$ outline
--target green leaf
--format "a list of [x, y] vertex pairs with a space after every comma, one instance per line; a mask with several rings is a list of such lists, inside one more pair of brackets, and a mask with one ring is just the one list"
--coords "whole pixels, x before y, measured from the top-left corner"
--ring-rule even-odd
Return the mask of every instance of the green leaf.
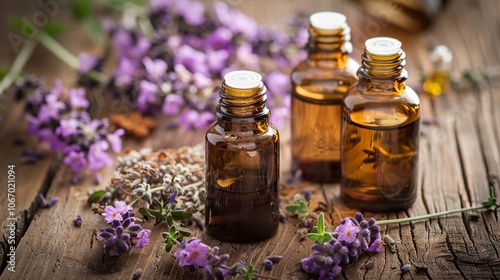
[[332, 237], [331, 234], [327, 233], [324, 233], [322, 237], [322, 242], [325, 243], [330, 241], [331, 239], [332, 241]]
[[106, 192], [105, 190], [99, 190], [90, 195], [87, 201], [88, 204], [97, 203], [102, 197]]
[[319, 215], [317, 222], [318, 232], [318, 234], [323, 235], [325, 230], [324, 223], [324, 215], [322, 211]]
[[292, 213], [295, 213], [298, 209], [299, 208], [298, 205], [292, 204], [288, 205], [285, 206], [285, 210], [286, 210]]
[[104, 37], [102, 28], [99, 22], [95, 17], [91, 16], [89, 16], [84, 19], [83, 23], [86, 31], [89, 35], [90, 39], [96, 44], [102, 44], [104, 41]]
[[170, 226], [174, 225], [173, 217], [172, 217], [171, 213], [167, 213], [167, 214], [168, 215], [164, 216], [166, 221], [168, 222], [166, 223]]
[[66, 27], [65, 24], [59, 21], [50, 21], [43, 29], [43, 31], [49, 35], [49, 36], [54, 37], [60, 34], [64, 31]]
[[322, 235], [315, 233], [308, 233], [306, 237], [311, 240], [317, 242], [322, 242], [323, 235]]
[[182, 220], [189, 219], [192, 215], [194, 213], [184, 211], [182, 210], [175, 210], [170, 212], [173, 219], [176, 220]]
[[4, 68], [0, 68], [0, 80], [4, 80], [2, 79], [9, 73], [9, 69]]
[[72, 8], [73, 15], [77, 18], [77, 19], [82, 20], [92, 15], [92, 7], [91, 0], [75, 0], [77, 1], [73, 1]]
[[20, 32], [22, 32], [22, 29], [24, 25], [25, 24], [21, 18], [16, 16], [17, 17], [12, 16], [7, 19], [8, 24], [15, 29]]

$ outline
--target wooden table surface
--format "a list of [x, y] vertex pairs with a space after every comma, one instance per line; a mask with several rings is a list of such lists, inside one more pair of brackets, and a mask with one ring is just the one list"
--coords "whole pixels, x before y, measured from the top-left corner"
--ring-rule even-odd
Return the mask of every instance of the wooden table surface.
[[[477, 205], [487, 198], [490, 184], [499, 195], [500, 146], [500, 76], [495, 75], [475, 88], [464, 82], [461, 75], [466, 70], [494, 69], [500, 65], [500, 2], [495, 0], [474, 1], [470, 0], [449, 1], [431, 26], [422, 32], [414, 33], [393, 27], [366, 14], [357, 4], [345, 1], [260, 0], [256, 1], [230, 1], [262, 24], [279, 26], [287, 14], [300, 9], [308, 13], [324, 10], [336, 10], [346, 14], [352, 29], [355, 59], [359, 60], [365, 38], [384, 35], [400, 39], [407, 54], [407, 69], [410, 74], [409, 85], [419, 91], [424, 119], [436, 118], [438, 124], [422, 125], [419, 169], [418, 196], [414, 205], [406, 211], [383, 213], [364, 212], [366, 217], [374, 217], [378, 220], [407, 217]], [[20, 153], [23, 148], [37, 146], [36, 141], [27, 134], [21, 104], [15, 104], [3, 97], [4, 119], [0, 127], [0, 208], [0, 221], [3, 238], [0, 238], [1, 279], [129, 279], [135, 269], [142, 268], [144, 279], [193, 279], [176, 262], [172, 255], [165, 252], [160, 235], [166, 226], [148, 224], [147, 228], [153, 228], [151, 244], [142, 250], [133, 250], [119, 257], [102, 257], [102, 244], [95, 241], [95, 233], [104, 223], [94, 215], [86, 203], [88, 190], [103, 188], [113, 172], [113, 167], [102, 170], [103, 182], [97, 186], [92, 183], [94, 177], [88, 172], [82, 184], [72, 185], [70, 172], [61, 165], [57, 155], [51, 154], [34, 164], [21, 164]], [[399, 251], [393, 254], [385, 245], [379, 255], [367, 256], [343, 268], [342, 277], [348, 279], [500, 279], [500, 225], [497, 212], [482, 211], [382, 227], [383, 234], [389, 234], [396, 242]], [[288, 217], [287, 221], [280, 224], [278, 233], [268, 240], [251, 244], [238, 244], [221, 242], [193, 228], [197, 237], [231, 255], [230, 262], [255, 263], [263, 274], [283, 279], [309, 279], [300, 267], [300, 260], [310, 255], [312, 242], [298, 238], [298, 218]], [[434, 99], [420, 91], [420, 76], [430, 70], [428, 46], [435, 43], [448, 45], [453, 54], [453, 71], [461, 85]], [[339, 201], [339, 185], [322, 185], [303, 182], [299, 186], [282, 188], [282, 197], [288, 198], [304, 189], [312, 190], [314, 203], [323, 202], [328, 206], [324, 214], [335, 226], [345, 215], [352, 215], [359, 210], [350, 208]], [[204, 131], [186, 132], [181, 129], [162, 126], [144, 141], [126, 140], [125, 147], [175, 148], [202, 143]], [[6, 270], [7, 214], [7, 165], [16, 165], [16, 212], [18, 220], [15, 274]], [[37, 73], [49, 81], [59, 75], [68, 86], [75, 82], [76, 74], [39, 46], [25, 71]], [[75, 53], [84, 50], [98, 51], [83, 34], [82, 27], [73, 21], [69, 31], [57, 39]], [[38, 9], [28, 1], [21, 1], [17, 4], [5, 4], [2, 14], [14, 13], [30, 16]], [[286, 128], [281, 131], [283, 178], [289, 166], [290, 132]], [[59, 202], [50, 209], [41, 209], [35, 199], [38, 193], [59, 197]], [[4, 67], [12, 62], [15, 55], [10, 44], [2, 44], [0, 62]], [[270, 271], [265, 271], [261, 265], [266, 255], [283, 255], [283, 260]], [[83, 216], [83, 223], [80, 228], [72, 226], [72, 221], [78, 213]], [[363, 265], [375, 257], [376, 263], [372, 270], [365, 270]], [[25, 139], [25, 147], [12, 145], [14, 138]], [[402, 276], [400, 269], [403, 264], [411, 264], [411, 270]], [[61, 10], [57, 17], [68, 18], [68, 12]], [[2, 25], [1, 36], [9, 31]]]

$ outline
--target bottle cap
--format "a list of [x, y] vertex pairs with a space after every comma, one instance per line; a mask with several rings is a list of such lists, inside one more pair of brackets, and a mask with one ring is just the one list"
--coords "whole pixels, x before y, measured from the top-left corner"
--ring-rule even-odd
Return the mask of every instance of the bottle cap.
[[320, 12], [310, 15], [310, 22], [313, 27], [324, 30], [334, 30], [344, 28], [347, 26], [346, 21], [346, 16], [340, 13], [334, 12]]
[[225, 84], [230, 87], [240, 89], [250, 89], [258, 87], [262, 81], [262, 76], [256, 72], [245, 70], [238, 70], [236, 71], [232, 71], [224, 75], [224, 80]]
[[431, 59], [434, 61], [442, 61], [446, 63], [447, 63], [451, 62], [452, 58], [452, 54], [449, 50], [447, 46], [443, 45], [438, 45], [433, 51], [431, 55]]
[[399, 53], [403, 44], [398, 40], [393, 38], [387, 37], [374, 37], [366, 40], [365, 45], [366, 51], [372, 54], [377, 55], [394, 55]]

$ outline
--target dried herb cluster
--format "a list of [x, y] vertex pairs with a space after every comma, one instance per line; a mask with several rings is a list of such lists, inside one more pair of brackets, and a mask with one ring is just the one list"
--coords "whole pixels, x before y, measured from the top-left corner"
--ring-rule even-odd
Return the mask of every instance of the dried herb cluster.
[[139, 203], [139, 212], [146, 218], [155, 218], [157, 224], [166, 221], [170, 231], [163, 234], [168, 252], [174, 244], [183, 237], [190, 235], [190, 231], [177, 221], [181, 221], [191, 218], [192, 214], [202, 210], [205, 193], [204, 168], [204, 151], [201, 145], [192, 147], [183, 147], [177, 150], [173, 149], [166, 149], [154, 152], [149, 149], [131, 150], [117, 159], [118, 164], [116, 172], [105, 189], [94, 192], [89, 198], [88, 203], [110, 204], [117, 200], [126, 201], [130, 206]]

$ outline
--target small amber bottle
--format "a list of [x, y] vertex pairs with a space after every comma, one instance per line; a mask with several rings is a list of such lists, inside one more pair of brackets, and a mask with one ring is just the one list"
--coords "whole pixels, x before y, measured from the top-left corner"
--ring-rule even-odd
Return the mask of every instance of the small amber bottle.
[[423, 86], [424, 91], [428, 94], [432, 96], [437, 96], [443, 93], [447, 88], [449, 84], [450, 68], [451, 67], [452, 55], [448, 48], [444, 45], [439, 45], [431, 53], [430, 57], [432, 64], [432, 68], [430, 74], [427, 76]]
[[292, 137], [292, 171], [301, 170], [303, 179], [314, 182], [329, 183], [338, 182], [340, 178], [340, 157], [341, 135], [342, 98], [352, 84], [357, 81], [356, 74], [359, 64], [349, 57], [353, 47], [350, 41], [350, 28], [346, 22], [346, 17], [340, 13], [330, 12], [319, 12], [310, 16], [309, 41], [306, 47], [308, 54], [307, 58], [296, 66], [291, 73], [292, 89], [291, 123]]
[[417, 94], [409, 87], [404, 84], [409, 75], [405, 69], [405, 54], [401, 48], [401, 42], [393, 38], [377, 37], [366, 40], [364, 53], [362, 57], [362, 64], [357, 73], [359, 82], [350, 88], [344, 99], [344, 106], [342, 136], [342, 168], [341, 195], [343, 199], [349, 206], [374, 211], [383, 211], [405, 209], [411, 206], [416, 198], [418, 171], [419, 133], [420, 115], [420, 103]]
[[219, 239], [236, 242], [251, 242], [261, 240], [273, 236], [277, 230], [279, 222], [278, 188], [279, 180], [279, 137], [277, 129], [269, 121], [270, 111], [265, 103], [267, 98], [266, 89], [259, 74], [254, 72], [241, 70], [230, 72], [225, 75], [220, 92], [220, 101], [215, 111], [218, 120], [206, 132], [206, 174], [207, 192], [205, 212], [206, 226], [209, 233]]

